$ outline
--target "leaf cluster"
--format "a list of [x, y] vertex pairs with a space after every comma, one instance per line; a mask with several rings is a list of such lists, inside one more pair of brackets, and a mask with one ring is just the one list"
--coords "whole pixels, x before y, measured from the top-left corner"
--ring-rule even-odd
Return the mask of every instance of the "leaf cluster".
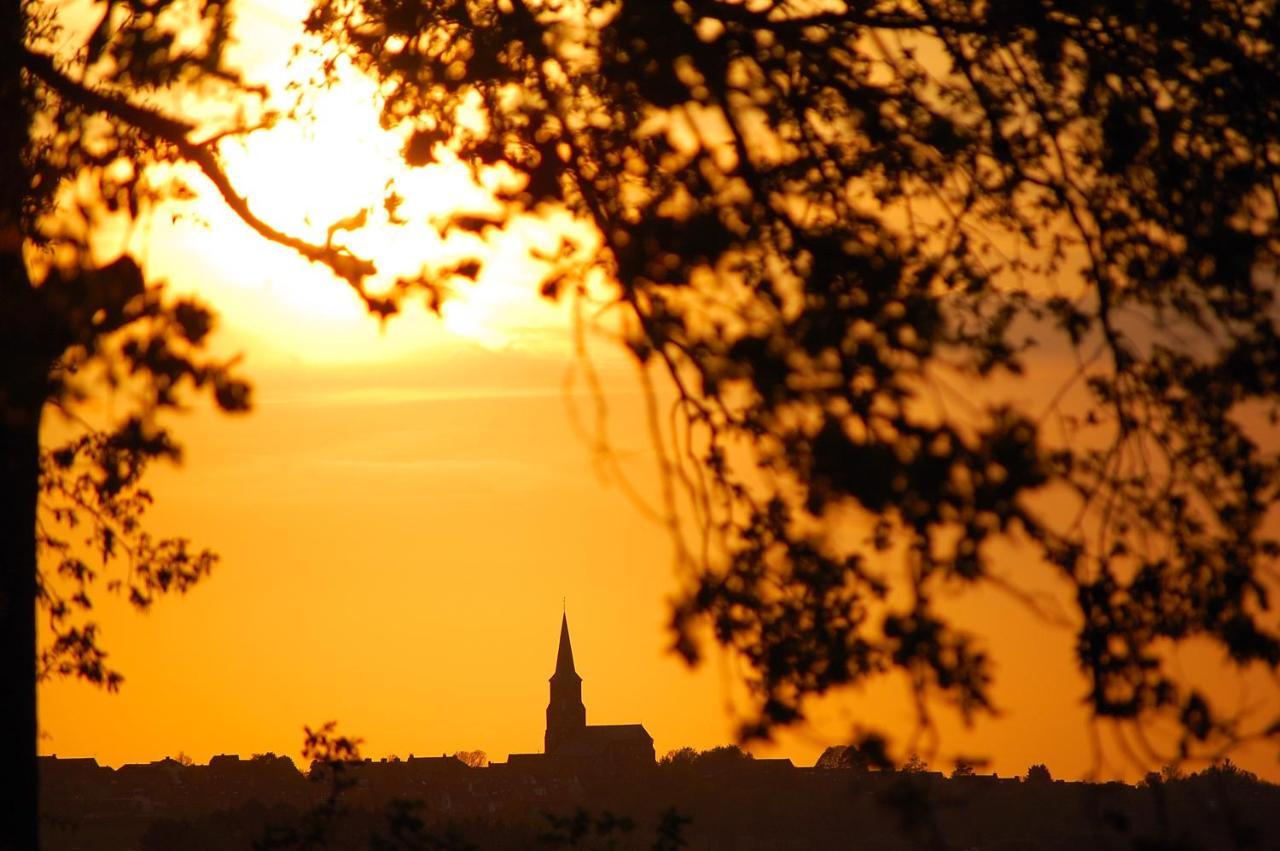
[[[409, 165], [452, 156], [480, 171], [501, 166], [522, 178], [499, 193], [507, 214], [565, 208], [594, 227], [601, 248], [574, 268], [552, 265], [542, 287], [552, 297], [602, 270], [614, 281], [635, 359], [666, 374], [676, 393], [673, 466], [704, 542], [683, 552], [696, 577], [673, 609], [677, 649], [693, 661], [699, 624], [747, 660], [760, 711], [742, 730], [751, 737], [802, 717], [809, 696], [905, 670], [925, 725], [931, 696], [949, 701], [966, 717], [991, 710], [989, 654], [937, 604], [945, 588], [1026, 586], [992, 561], [993, 544], [1012, 541], [1052, 572], [1066, 593], [1089, 705], [1097, 719], [1176, 721], [1179, 753], [1246, 734], [1168, 670], [1161, 648], [1197, 637], [1216, 643], [1236, 666], [1280, 664], [1280, 640], [1269, 605], [1278, 549], [1265, 520], [1277, 501], [1277, 455], [1256, 427], [1275, 418], [1280, 362], [1275, 296], [1280, 204], [1280, 14], [1271, 0], [1135, 3], [1066, 0], [816, 3], [689, 0], [319, 0], [307, 21], [311, 32], [381, 82], [386, 126], [407, 129]], [[1051, 392], [1002, 398], [997, 389], [1026, 376], [1043, 392], [1038, 354], [1072, 365]], [[872, 531], [856, 546], [832, 533], [853, 511]]]
[[[210, 311], [190, 299], [165, 300], [159, 287], [147, 287], [135, 262], [123, 257], [103, 267], [81, 271], [54, 270], [34, 293], [33, 316], [51, 318], [41, 329], [42, 343], [60, 354], [27, 380], [43, 384], [43, 402], [62, 414], [69, 437], [41, 449], [37, 531], [37, 600], [46, 612], [51, 637], [41, 653], [39, 676], [75, 676], [115, 689], [122, 675], [107, 665], [93, 616], [96, 591], [124, 595], [133, 608], [145, 610], [166, 593], [184, 593], [212, 571], [217, 555], [194, 547], [184, 537], [157, 537], [147, 530], [143, 520], [154, 499], [141, 480], [155, 461], [179, 462], [181, 449], [159, 418], [167, 411], [178, 410], [193, 393], [209, 391], [217, 407], [228, 412], [244, 412], [250, 405], [250, 386], [235, 374], [234, 363], [211, 358], [204, 350], [215, 323]], [[81, 412], [105, 388], [125, 405], [125, 416], [106, 420]]]
[[163, 419], [206, 392], [222, 411], [242, 412], [250, 406], [250, 388], [231, 361], [208, 354], [215, 314], [195, 298], [167, 298], [161, 283], [146, 281], [138, 262], [127, 254], [103, 261], [102, 233], [123, 231], [126, 237], [163, 203], [195, 197], [182, 163], [197, 167], [236, 213], [258, 231], [358, 280], [368, 266], [332, 246], [312, 246], [276, 231], [255, 216], [222, 171], [219, 144], [274, 124], [266, 90], [244, 78], [229, 58], [235, 18], [231, 5], [220, 0], [99, 0], [75, 9], [26, 0], [0, 17], [0, 110], [8, 117], [0, 145], [0, 417], [9, 426], [33, 428], [44, 411], [61, 415], [40, 455], [37, 599], [48, 615], [49, 637], [40, 659], [40, 675], [76, 675], [115, 688], [121, 676], [106, 664], [94, 615], [95, 591], [119, 592], [141, 610], [165, 593], [185, 591], [210, 571], [217, 557], [179, 537], [158, 537], [146, 531], [143, 520], [152, 498], [140, 479], [152, 461], [180, 461], [180, 448]]

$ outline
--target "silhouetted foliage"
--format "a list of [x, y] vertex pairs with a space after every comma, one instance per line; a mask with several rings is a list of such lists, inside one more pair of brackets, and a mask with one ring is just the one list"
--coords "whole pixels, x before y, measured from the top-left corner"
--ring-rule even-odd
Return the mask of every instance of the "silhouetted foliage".
[[[254, 851], [308, 851], [326, 847], [331, 839], [337, 823], [346, 810], [343, 797], [355, 784], [349, 773], [349, 766], [360, 760], [360, 740], [337, 734], [335, 722], [328, 722], [316, 729], [304, 728], [305, 736], [302, 754], [304, 759], [310, 763], [309, 780], [324, 787], [326, 791], [316, 805], [288, 823], [271, 825], [254, 844]], [[405, 827], [404, 823], [392, 826]]]
[[659, 760], [659, 765], [668, 766], [684, 766], [693, 765], [696, 761], [699, 755], [697, 750], [691, 747], [686, 746], [666, 752]]
[[[1280, 638], [1264, 618], [1277, 547], [1262, 522], [1277, 501], [1278, 457], [1259, 435], [1275, 417], [1280, 354], [1276, 333], [1278, 18], [1274, 1], [1147, 4], [930, 0], [843, 5], [644, 0], [317, 0], [308, 28], [382, 82], [384, 122], [406, 132], [407, 163], [452, 156], [497, 179], [503, 212], [452, 216], [441, 229], [482, 233], [523, 212], [565, 208], [593, 226], [600, 245], [570, 236], [542, 262], [547, 295], [578, 291], [599, 274], [613, 280], [628, 345], [638, 361], [666, 372], [678, 395], [673, 473], [706, 540], [681, 551], [696, 575], [673, 610], [678, 650], [696, 660], [699, 623], [748, 661], [759, 704], [745, 736], [800, 718], [808, 696], [903, 669], [921, 698], [939, 694], [967, 716], [989, 709], [990, 663], [978, 637], [958, 627], [934, 604], [942, 587], [986, 585], [1026, 595], [990, 562], [999, 540], [1034, 548], [1070, 593], [1077, 656], [1097, 718], [1169, 717], [1181, 725], [1180, 755], [1249, 734], [1171, 672], [1157, 647], [1208, 638], [1237, 665], [1280, 663]], [[230, 7], [201, 0], [165, 0], [142, 9], [92, 2], [90, 33], [61, 31], [58, 9], [24, 1], [0, 14], [0, 547], [5, 554], [3, 648], [4, 767], [18, 790], [33, 790], [35, 625], [24, 614], [39, 595], [62, 638], [43, 668], [115, 682], [83, 613], [95, 572], [57, 531], [40, 542], [66, 560], [67, 593], [35, 573], [36, 490], [46, 487], [108, 558], [124, 551], [148, 569], [119, 588], [141, 605], [204, 576], [212, 562], [186, 544], [143, 538], [141, 470], [178, 449], [157, 418], [195, 389], [232, 411], [248, 405], [247, 384], [203, 352], [212, 314], [195, 303], [165, 301], [130, 258], [94, 263], [86, 236], [105, 210], [129, 217], [190, 187], [151, 183], [149, 164], [193, 163], [253, 230], [335, 270], [382, 316], [419, 280], [377, 296], [364, 287], [374, 267], [331, 241], [313, 245], [262, 222], [221, 171], [218, 141], [275, 120], [226, 61]], [[39, 419], [48, 402], [74, 416], [76, 400], [113, 387], [131, 402], [117, 422], [88, 425], [66, 468], [38, 450]], [[177, 82], [244, 108], [199, 127], [157, 105]], [[854, 513], [872, 530], [863, 542], [825, 533]], [[172, 28], [193, 18], [207, 37], [192, 46]], [[1036, 358], [1036, 348], [1067, 363], [1066, 378]], [[1004, 392], [1024, 372], [1040, 394]]]
[[753, 755], [734, 745], [720, 745], [701, 751], [691, 747], [684, 747], [670, 751], [657, 761], [659, 765], [677, 768], [697, 767], [707, 769], [731, 769], [735, 766], [754, 759]]
[[827, 747], [815, 763], [816, 768], [833, 769], [838, 768], [865, 771], [871, 770], [886, 771], [893, 770], [894, 764], [888, 752], [886, 739], [876, 734], [866, 734], [859, 737], [853, 744]]
[[[1215, 762], [1200, 772], [1196, 773], [1195, 777], [1202, 779], [1223, 779], [1233, 782], [1255, 784], [1259, 782], [1257, 775], [1237, 765], [1229, 758], [1225, 758], [1220, 761]], [[1167, 781], [1181, 778], [1170, 778], [1162, 772], [1162, 776]]]
[[903, 773], [914, 774], [922, 773], [928, 770], [928, 764], [920, 757], [914, 753], [909, 755], [908, 759], [904, 762], [900, 769]]
[[693, 764], [706, 767], [713, 767], [717, 766], [728, 767], [753, 759], [751, 754], [734, 745], [721, 745], [702, 751], [693, 759]]
[[571, 816], [560, 816], [550, 813], [544, 814], [549, 829], [539, 837], [540, 844], [550, 848], [584, 848], [596, 851], [608, 851], [617, 847], [618, 838], [634, 831], [635, 825], [631, 819], [606, 813], [597, 816], [580, 809]]
[[661, 817], [657, 828], [655, 841], [652, 847], [654, 851], [676, 851], [687, 846], [684, 836], [684, 830], [686, 826], [692, 823], [692, 819], [682, 815], [673, 807], [666, 810]]
[[372, 835], [369, 842], [370, 851], [476, 851], [476, 845], [453, 835], [438, 837], [428, 831], [426, 824], [417, 812], [420, 808], [419, 802], [395, 800], [388, 807], [386, 832]]
[[485, 767], [488, 763], [488, 757], [485, 751], [481, 750], [475, 750], [471, 751], [458, 751], [452, 755], [467, 766], [473, 768]]
[[[1034, 550], [1063, 583], [1094, 716], [1122, 720], [1169, 716], [1181, 725], [1180, 751], [1246, 734], [1168, 670], [1155, 648], [1197, 637], [1216, 643], [1236, 666], [1280, 663], [1276, 625], [1263, 621], [1277, 548], [1262, 522], [1277, 500], [1277, 450], [1258, 436], [1276, 418], [1280, 365], [1275, 319], [1280, 62], [1274, 1], [1137, 3], [1007, 2], [735, 3], [718, 0], [318, 0], [308, 29], [382, 83], [384, 123], [407, 133], [406, 162], [456, 159], [498, 179], [503, 215], [461, 216], [441, 226], [479, 231], [524, 213], [566, 208], [593, 227], [598, 244], [566, 235], [560, 251], [541, 255], [546, 295], [581, 292], [594, 275], [616, 280], [615, 308], [637, 361], [665, 372], [678, 394], [671, 473], [706, 537], [682, 553], [697, 577], [674, 607], [677, 648], [694, 661], [698, 623], [748, 661], [760, 703], [745, 736], [800, 718], [806, 697], [902, 668], [921, 697], [941, 696], [967, 717], [990, 708], [990, 663], [979, 637], [959, 628], [934, 604], [941, 587], [992, 585], [1027, 601], [1025, 587], [992, 567], [992, 544], [1003, 539]], [[853, 513], [872, 531], [863, 542], [823, 533]], [[1025, 374], [1031, 394], [1002, 391]], [[909, 593], [887, 599], [899, 580]]]
[[1050, 772], [1046, 765], [1042, 764], [1033, 764], [1028, 770], [1024, 778], [1024, 781], [1031, 784], [1046, 784], [1052, 782], [1052, 777]]
[[[363, 286], [375, 268], [331, 238], [321, 246], [282, 232], [258, 217], [223, 169], [220, 145], [277, 122], [267, 89], [245, 80], [228, 56], [234, 17], [232, 4], [207, 0], [158, 0], [142, 4], [100, 0], [74, 5], [22, 0], [0, 10], [0, 555], [0, 725], [7, 731], [0, 749], [0, 782], [14, 803], [0, 809], [0, 844], [35, 847], [35, 683], [38, 676], [75, 676], [115, 689], [122, 677], [108, 662], [92, 612], [100, 591], [119, 593], [143, 611], [164, 593], [183, 592], [211, 572], [217, 557], [182, 538], [155, 538], [143, 525], [152, 497], [141, 482], [150, 463], [180, 460], [180, 445], [166, 425], [166, 415], [205, 393], [221, 411], [244, 412], [250, 405], [250, 385], [236, 373], [235, 361], [214, 357], [206, 349], [215, 314], [195, 299], [167, 297], [162, 282], [146, 280], [137, 259], [105, 245], [101, 233], [129, 234], [162, 204], [195, 198], [194, 172], [257, 234], [326, 266], [357, 289], [375, 313], [383, 302]], [[36, 650], [36, 604], [47, 618], [49, 641]], [[48, 445], [39, 444], [43, 417]]]

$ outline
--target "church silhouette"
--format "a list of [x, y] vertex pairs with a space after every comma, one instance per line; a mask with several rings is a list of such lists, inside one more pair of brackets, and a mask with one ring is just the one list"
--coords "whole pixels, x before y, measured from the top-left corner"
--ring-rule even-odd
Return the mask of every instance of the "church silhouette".
[[550, 699], [546, 711], [544, 754], [511, 754], [508, 759], [517, 763], [538, 758], [585, 760], [600, 763], [653, 763], [655, 759], [653, 740], [642, 724], [603, 725], [586, 725], [586, 708], [582, 699], [582, 679], [575, 667], [566, 614], [562, 618], [555, 670], [550, 679]]

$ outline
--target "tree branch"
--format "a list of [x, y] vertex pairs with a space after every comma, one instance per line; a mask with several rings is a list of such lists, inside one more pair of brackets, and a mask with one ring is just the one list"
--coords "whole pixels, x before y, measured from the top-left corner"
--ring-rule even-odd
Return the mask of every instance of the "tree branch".
[[152, 139], [173, 146], [183, 159], [197, 166], [213, 184], [226, 204], [238, 217], [263, 238], [291, 249], [310, 261], [325, 265], [354, 288], [371, 311], [383, 316], [393, 313], [396, 306], [387, 298], [367, 294], [364, 284], [366, 279], [376, 273], [376, 266], [370, 261], [353, 255], [345, 247], [314, 244], [279, 230], [259, 218], [251, 209], [246, 198], [235, 189], [217, 157], [216, 149], [210, 142], [196, 143], [188, 138], [195, 125], [131, 102], [115, 94], [93, 89], [69, 77], [56, 67], [51, 57], [23, 48], [22, 66], [64, 98], [89, 111], [106, 114], [131, 126]]
[[698, 4], [697, 11], [713, 18], [777, 32], [784, 31], [791, 33], [809, 27], [865, 27], [882, 30], [901, 31], [968, 33], [986, 32], [990, 26], [987, 22], [916, 16], [908, 14], [868, 13], [850, 9], [839, 12], [818, 12], [788, 16], [773, 15], [774, 9], [757, 12], [735, 3], [711, 2]]

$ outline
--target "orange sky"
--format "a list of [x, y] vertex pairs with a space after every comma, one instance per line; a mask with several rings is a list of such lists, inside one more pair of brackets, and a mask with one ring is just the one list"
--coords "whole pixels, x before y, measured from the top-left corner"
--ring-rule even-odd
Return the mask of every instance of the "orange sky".
[[[580, 383], [566, 390], [566, 374], [575, 364], [566, 312], [540, 302], [510, 240], [479, 285], [447, 308], [443, 322], [416, 308], [380, 330], [345, 288], [284, 250], [265, 245], [215, 204], [204, 204], [197, 219], [159, 216], [129, 237], [155, 277], [204, 295], [224, 315], [219, 346], [244, 353], [257, 404], [249, 417], [229, 419], [199, 407], [178, 424], [188, 452], [184, 467], [155, 471], [154, 531], [186, 535], [223, 556], [215, 575], [184, 599], [163, 600], [143, 617], [112, 601], [99, 612], [110, 657], [128, 679], [114, 696], [74, 682], [49, 682], [40, 689], [42, 751], [118, 764], [184, 753], [200, 761], [221, 753], [298, 752], [302, 726], [335, 719], [374, 756], [483, 748], [493, 758], [540, 749], [562, 598], [567, 609], [590, 723], [643, 722], [661, 753], [682, 745], [709, 747], [732, 739], [733, 663], [714, 654], [694, 673], [667, 652], [665, 597], [676, 587], [670, 539], [627, 497], [569, 413], [590, 405]], [[1000, 774], [1021, 774], [1032, 762], [1047, 762], [1056, 776], [1081, 777], [1096, 769], [1067, 633], [1053, 630], [1001, 598], [963, 603], [958, 616], [991, 637], [1002, 717], [967, 731], [944, 716], [942, 755], [985, 754]], [[399, 143], [377, 134], [367, 87], [339, 90], [310, 133], [286, 129], [233, 156], [232, 168], [269, 220], [302, 229], [348, 214], [378, 195]], [[817, 722], [757, 752], [786, 755], [805, 765], [859, 722], [905, 735], [912, 721], [900, 682], [838, 696], [816, 707]], [[600, 341], [592, 355], [606, 382], [614, 457], [644, 497], [657, 500], [655, 465], [634, 373], [620, 353]], [[248, 7], [245, 63], [267, 76], [297, 6]], [[369, 237], [366, 247], [395, 266], [438, 249], [425, 233], [418, 239]], [[458, 195], [457, 185], [419, 174], [415, 201], [429, 209]], [[1259, 675], [1239, 695], [1245, 705], [1276, 705], [1275, 683]], [[1261, 748], [1237, 760], [1257, 772], [1280, 779], [1273, 753]], [[1110, 747], [1103, 776], [1136, 776]], [[1212, 668], [1213, 659], [1187, 655], [1185, 665]], [[1242, 690], [1244, 681], [1228, 677], [1221, 687]]]

